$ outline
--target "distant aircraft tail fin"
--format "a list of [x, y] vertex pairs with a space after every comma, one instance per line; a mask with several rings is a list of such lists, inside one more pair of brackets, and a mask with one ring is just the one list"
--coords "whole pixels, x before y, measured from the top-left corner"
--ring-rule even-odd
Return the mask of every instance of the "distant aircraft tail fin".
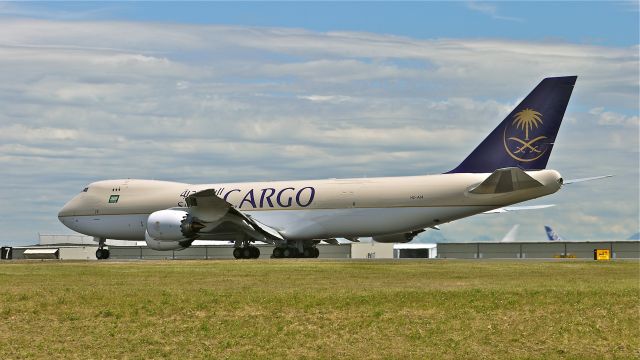
[[518, 230], [520, 225], [518, 224], [517, 224], [513, 226], [506, 235], [502, 238], [500, 242], [515, 242], [517, 237]]
[[556, 241], [563, 240], [552, 228], [546, 225], [544, 227], [549, 241]]
[[448, 173], [491, 173], [497, 169], [511, 167], [518, 167], [524, 170], [540, 170], [546, 167], [552, 149], [562, 120], [576, 81], [577, 76], [545, 78], [536, 87], [480, 144], [461, 164]]

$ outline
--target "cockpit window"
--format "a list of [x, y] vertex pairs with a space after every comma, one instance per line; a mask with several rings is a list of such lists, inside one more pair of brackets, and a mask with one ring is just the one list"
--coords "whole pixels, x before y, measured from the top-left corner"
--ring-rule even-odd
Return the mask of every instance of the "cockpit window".
[[86, 187], [81, 191], [83, 192], [87, 192], [88, 191], [88, 187]]

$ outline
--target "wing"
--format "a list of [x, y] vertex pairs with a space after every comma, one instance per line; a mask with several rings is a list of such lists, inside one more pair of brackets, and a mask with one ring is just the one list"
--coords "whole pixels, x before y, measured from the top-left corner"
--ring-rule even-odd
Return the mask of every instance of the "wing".
[[200, 239], [217, 239], [222, 238], [229, 239], [238, 234], [244, 234], [256, 240], [272, 243], [285, 240], [281, 234], [276, 230], [258, 221], [250, 216], [238, 210], [232, 205], [223, 199], [217, 196], [214, 189], [206, 189], [190, 195], [185, 199], [187, 204], [186, 210], [199, 222], [205, 226], [198, 233]]

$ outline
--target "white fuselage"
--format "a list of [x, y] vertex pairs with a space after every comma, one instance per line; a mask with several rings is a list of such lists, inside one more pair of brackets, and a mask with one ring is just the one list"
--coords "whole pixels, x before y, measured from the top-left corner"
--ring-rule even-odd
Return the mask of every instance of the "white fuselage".
[[[560, 174], [552, 169], [526, 172], [541, 183], [543, 187], [500, 194], [473, 194], [468, 191], [491, 175], [463, 173], [402, 177], [289, 181], [250, 183], [206, 184], [197, 185], [149, 180], [111, 180], [95, 182], [65, 205], [59, 213], [59, 219], [66, 226], [80, 233], [101, 238], [129, 240], [144, 240], [148, 216], [155, 211], [184, 206], [186, 196], [202, 190], [215, 189], [217, 196], [227, 201], [240, 211], [276, 230], [287, 240], [323, 239], [340, 237], [349, 238], [393, 234], [422, 229], [556, 192], [561, 186]], [[215, 233], [200, 239], [219, 239]]]

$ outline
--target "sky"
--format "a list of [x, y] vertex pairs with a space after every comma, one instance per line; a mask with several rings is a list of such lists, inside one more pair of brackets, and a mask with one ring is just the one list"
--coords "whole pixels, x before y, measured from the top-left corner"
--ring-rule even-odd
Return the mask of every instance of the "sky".
[[148, 178], [195, 183], [211, 183], [272, 180], [415, 175], [446, 172], [460, 163], [539, 81], [548, 76], [579, 75], [548, 165], [568, 179], [613, 174], [613, 178], [567, 186], [553, 195], [526, 204], [556, 204], [554, 208], [470, 217], [421, 234], [419, 241], [459, 241], [498, 240], [515, 224], [520, 224], [519, 240], [545, 240], [543, 225], [548, 225], [569, 240], [624, 239], [639, 231], [639, 19], [638, 2], [312, 2], [156, 3], [108, 2], [0, 3], [0, 200], [0, 245], [36, 244], [38, 234], [71, 234], [56, 218], [59, 209], [90, 182], [103, 179]]

